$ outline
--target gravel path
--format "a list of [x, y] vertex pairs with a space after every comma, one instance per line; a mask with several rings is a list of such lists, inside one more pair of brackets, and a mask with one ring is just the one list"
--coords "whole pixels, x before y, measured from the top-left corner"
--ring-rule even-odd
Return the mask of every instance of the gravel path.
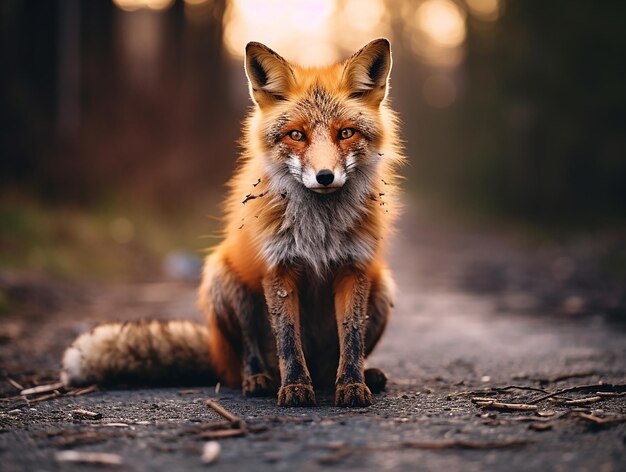
[[[523, 246], [505, 236], [451, 227], [416, 213], [404, 217], [400, 234], [392, 244], [392, 262], [400, 291], [392, 323], [368, 364], [384, 369], [391, 378], [387, 392], [375, 396], [373, 407], [353, 410], [335, 408], [330, 397], [321, 396], [318, 409], [280, 409], [272, 399], [245, 399], [236, 391], [208, 387], [101, 391], [26, 404], [7, 381], [1, 387], [5, 398], [0, 405], [0, 470], [102, 470], [102, 466], [58, 462], [58, 451], [104, 452], [120, 455], [123, 470], [199, 470], [209, 467], [200, 460], [202, 449], [220, 418], [204, 401], [209, 397], [246, 422], [245, 436], [220, 439], [220, 457], [210, 467], [216, 470], [324, 470], [329, 468], [363, 470], [580, 470], [617, 471], [626, 469], [626, 397], [614, 392], [597, 394], [594, 388], [539, 402], [535, 411], [503, 411], [475, 404], [472, 397], [490, 397], [506, 403], [530, 403], [543, 394], [530, 390], [495, 391], [491, 388], [515, 385], [552, 391], [581, 384], [626, 384], [626, 332], [623, 319], [626, 308], [624, 287], [604, 279], [593, 263], [606, 241], [581, 241], [567, 245]], [[51, 381], [63, 348], [75, 335], [95, 322], [113, 319], [196, 317], [193, 286], [170, 282], [131, 285], [79, 286], [4, 274], [0, 286], [20, 308], [0, 318], [0, 358], [2, 373], [27, 386]], [[80, 408], [102, 415], [94, 420], [71, 412]], [[577, 406], [563, 401], [588, 398]]]

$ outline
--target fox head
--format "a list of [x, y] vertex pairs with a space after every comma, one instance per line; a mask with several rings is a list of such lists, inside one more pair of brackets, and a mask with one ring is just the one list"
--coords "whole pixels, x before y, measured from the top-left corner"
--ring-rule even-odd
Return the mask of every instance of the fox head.
[[395, 135], [393, 114], [385, 105], [392, 62], [389, 42], [385, 39], [377, 39], [368, 44], [342, 63], [322, 68], [305, 68], [289, 62], [263, 44], [252, 42], [246, 46], [245, 67], [251, 96], [256, 105], [247, 124], [247, 141], [256, 154], [260, 152], [266, 160], [265, 167], [270, 178], [290, 187], [297, 186], [319, 194], [332, 193], [361, 181], [371, 185], [381, 161], [386, 143]]

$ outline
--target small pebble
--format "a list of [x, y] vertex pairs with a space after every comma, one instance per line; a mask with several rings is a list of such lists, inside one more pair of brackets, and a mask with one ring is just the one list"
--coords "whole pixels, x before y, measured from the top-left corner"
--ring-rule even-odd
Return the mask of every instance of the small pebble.
[[210, 441], [205, 444], [203, 448], [203, 452], [201, 458], [202, 462], [206, 464], [210, 464], [215, 462], [219, 459], [221, 448], [220, 444], [216, 441]]

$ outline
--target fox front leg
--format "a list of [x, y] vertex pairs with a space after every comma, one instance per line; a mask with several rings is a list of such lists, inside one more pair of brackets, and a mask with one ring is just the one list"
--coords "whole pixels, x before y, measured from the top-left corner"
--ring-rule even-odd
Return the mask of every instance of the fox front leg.
[[353, 407], [362, 406], [367, 406], [371, 404], [372, 395], [365, 383], [364, 368], [364, 337], [367, 320], [367, 306], [371, 282], [364, 271], [356, 268], [350, 268], [341, 272], [335, 281], [335, 310], [337, 322], [340, 347], [340, 355], [336, 381], [336, 391], [335, 402], [337, 406]]
[[314, 406], [316, 402], [310, 374], [307, 368], [301, 343], [299, 311], [299, 302], [296, 275], [286, 270], [276, 269], [268, 274], [262, 281], [272, 329], [276, 340], [281, 380], [281, 386], [278, 393], [278, 406]]

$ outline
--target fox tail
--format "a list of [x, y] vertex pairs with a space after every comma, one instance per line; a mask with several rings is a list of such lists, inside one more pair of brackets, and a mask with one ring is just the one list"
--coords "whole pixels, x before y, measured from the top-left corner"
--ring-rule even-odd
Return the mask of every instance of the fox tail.
[[141, 322], [113, 323], [100, 325], [88, 332], [81, 335], [65, 350], [62, 360], [61, 381], [67, 386], [82, 386], [91, 384], [174, 385], [196, 384], [208, 385], [217, 383], [217, 376], [211, 362], [208, 347], [208, 331], [206, 327], [190, 321], [147, 321]]

